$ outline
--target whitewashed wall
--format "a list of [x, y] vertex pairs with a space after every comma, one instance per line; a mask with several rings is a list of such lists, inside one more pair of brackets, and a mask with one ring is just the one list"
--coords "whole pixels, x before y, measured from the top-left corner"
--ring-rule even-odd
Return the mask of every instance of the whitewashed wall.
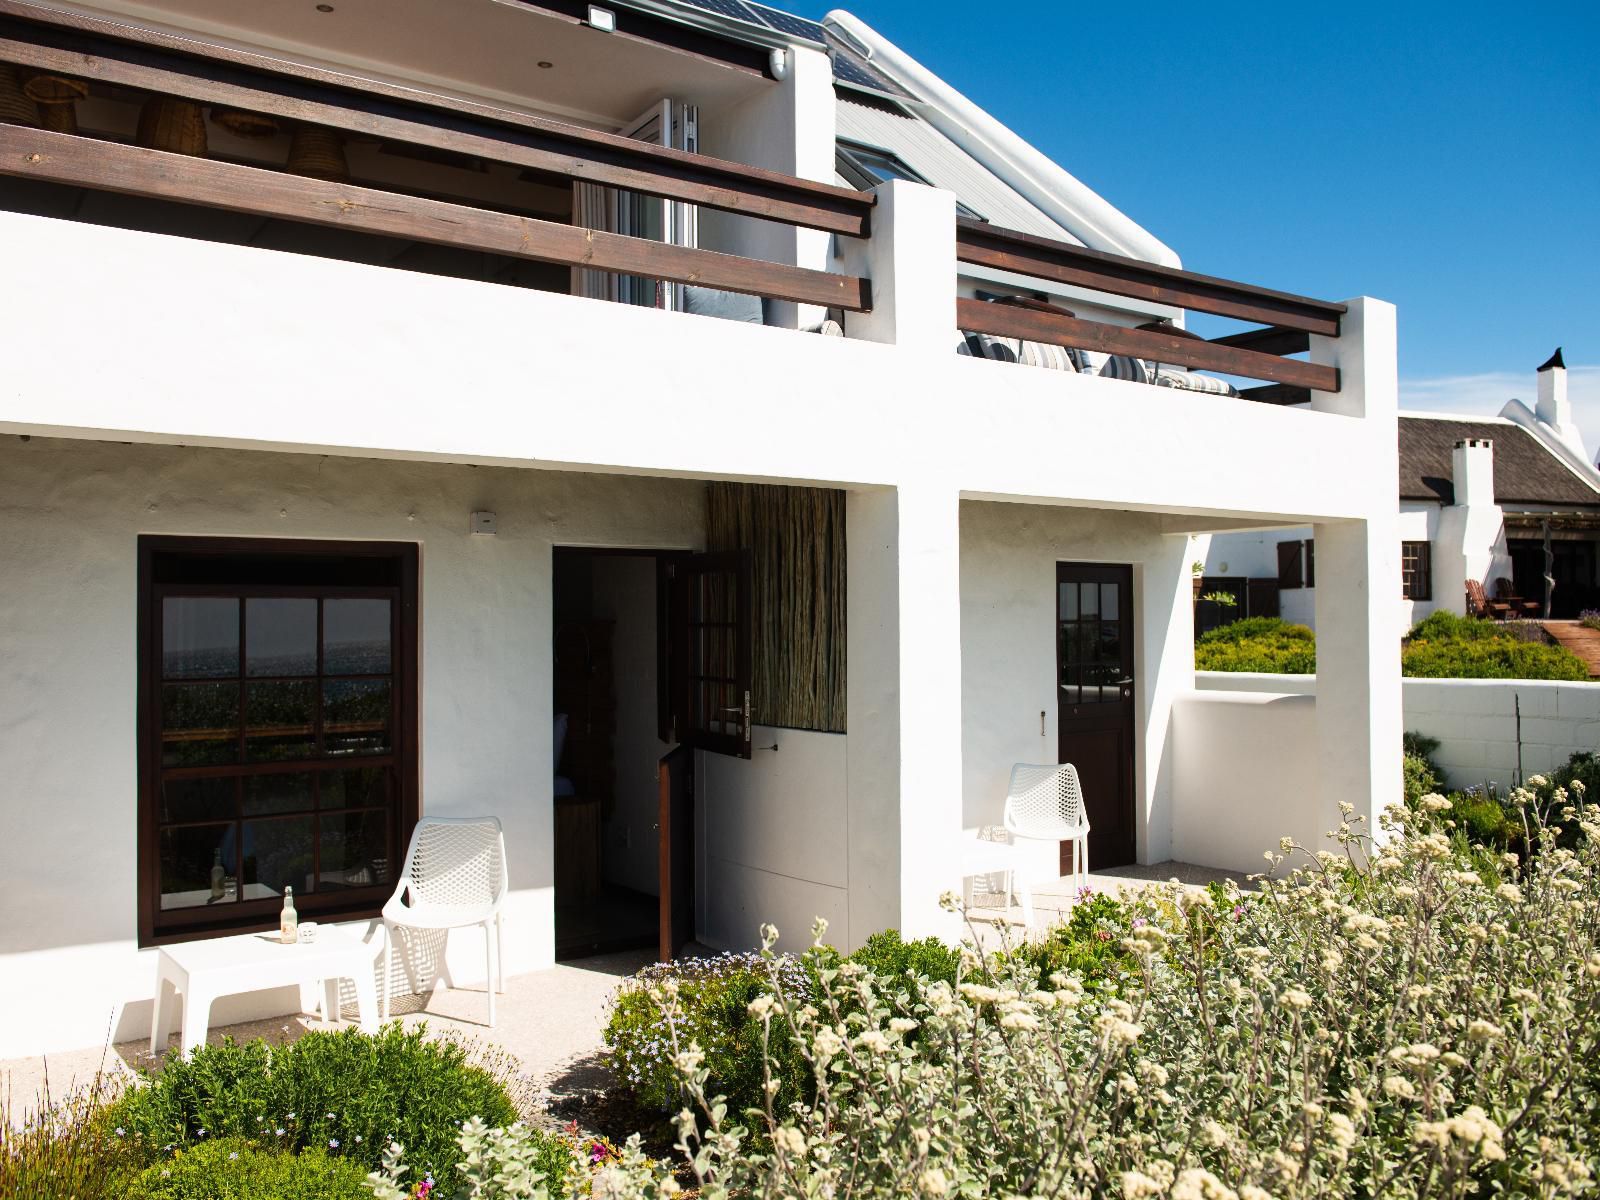
[[1171, 858], [1250, 874], [1264, 869], [1263, 851], [1276, 848], [1280, 838], [1288, 835], [1313, 850], [1324, 848], [1326, 825], [1313, 772], [1317, 754], [1316, 699], [1307, 695], [1276, 695], [1245, 692], [1190, 692], [1175, 699], [1172, 712], [1173, 792]]
[[[961, 593], [963, 825], [969, 838], [981, 827], [1001, 824], [1009, 772], [1014, 762], [1051, 763], [1058, 761], [1056, 632], [1056, 564], [1064, 561], [1130, 563], [1134, 566], [1135, 621], [1137, 849], [1141, 862], [1169, 858], [1172, 774], [1167, 744], [1171, 698], [1190, 687], [1184, 657], [1170, 650], [1186, 647], [1193, 637], [1187, 536], [1163, 533], [1159, 520], [1146, 515], [1030, 505], [966, 502], [961, 507]], [[1039, 844], [1028, 869], [1040, 879], [1059, 875], [1057, 847]]]
[[846, 756], [847, 736], [756, 725], [751, 732], [755, 750], [750, 761], [705, 752], [697, 755], [696, 810], [698, 930], [701, 941], [716, 948], [749, 949], [759, 946], [759, 927], [766, 921], [779, 927], [782, 948], [798, 952], [809, 944], [812, 922], [819, 916], [829, 920], [829, 942], [849, 948], [876, 930], [852, 931], [849, 920]]
[[[1600, 751], [1600, 683], [1542, 681], [1407, 679], [1402, 680], [1404, 728], [1439, 739], [1442, 745], [1434, 757], [1453, 787], [1473, 786], [1490, 780], [1504, 785], [1514, 779], [1518, 764], [1516, 708], [1521, 707], [1521, 759], [1523, 776], [1561, 767], [1574, 752]], [[1209, 692], [1316, 695], [1315, 676], [1212, 672], [1195, 672], [1196, 688]]]
[[[423, 812], [437, 815], [498, 814], [506, 826], [512, 886], [506, 944], [508, 972], [523, 971], [552, 962], [550, 573], [552, 544], [695, 546], [703, 526], [703, 490], [688, 482], [286, 455], [6, 437], [0, 441], [0, 673], [0, 806], [8, 855], [0, 906], [0, 968], [15, 985], [0, 989], [0, 1058], [98, 1043], [111, 1025], [117, 1038], [147, 1036], [154, 956], [135, 947], [135, 552], [138, 533], [401, 540], [421, 543], [421, 765]], [[295, 1010], [298, 995], [267, 993], [219, 1002], [217, 1023]], [[463, 982], [482, 978], [481, 942], [466, 936], [455, 944], [451, 967]], [[498, 536], [470, 536], [469, 513], [486, 507], [499, 513]]]

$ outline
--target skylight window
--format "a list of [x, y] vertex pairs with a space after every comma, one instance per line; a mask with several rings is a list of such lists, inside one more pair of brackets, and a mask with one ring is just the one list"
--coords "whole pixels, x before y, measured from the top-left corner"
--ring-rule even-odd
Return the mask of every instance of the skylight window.
[[[836, 168], [841, 176], [859, 190], [868, 190], [890, 180], [899, 179], [926, 185], [930, 182], [891, 152], [849, 142], [839, 141], [836, 147]], [[957, 198], [956, 207], [961, 216], [984, 221], [982, 216]]]

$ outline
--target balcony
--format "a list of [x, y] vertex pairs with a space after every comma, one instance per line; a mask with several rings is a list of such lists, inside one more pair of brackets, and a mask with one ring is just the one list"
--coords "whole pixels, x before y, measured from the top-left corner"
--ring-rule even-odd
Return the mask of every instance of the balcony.
[[[0, 64], [10, 64], [11, 124], [0, 125], [0, 172], [17, 180], [7, 208], [287, 250], [560, 293], [580, 291], [579, 277], [598, 271], [635, 281], [628, 294], [660, 301], [663, 283], [757, 296], [837, 317], [847, 338], [898, 340], [873, 331], [874, 295], [870, 264], [887, 250], [874, 244], [875, 195], [707, 156], [672, 150], [562, 122], [93, 17], [0, 0]], [[991, 304], [960, 288], [950, 328], [976, 332], [1232, 375], [1261, 383], [1240, 393], [1247, 400], [1296, 405], [1341, 388], [1336, 364], [1298, 359], [1318, 339], [1338, 339], [1345, 307], [1146, 263], [954, 217], [955, 274], [967, 265], [1107, 296], [1233, 318], [1256, 326], [1207, 341], [1168, 321], [1131, 325], [1089, 318], [1018, 294]], [[605, 194], [733, 215], [716, 227], [727, 247], [749, 242], [728, 229], [783, 226], [831, 235], [840, 251], [822, 269], [575, 225], [574, 185], [593, 185]], [[28, 121], [35, 94], [40, 125]]]

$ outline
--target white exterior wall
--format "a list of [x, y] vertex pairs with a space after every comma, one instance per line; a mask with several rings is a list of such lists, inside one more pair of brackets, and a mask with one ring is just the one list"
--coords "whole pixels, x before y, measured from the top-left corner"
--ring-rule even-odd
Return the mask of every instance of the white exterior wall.
[[1318, 754], [1317, 706], [1312, 696], [1241, 692], [1201, 692], [1180, 694], [1173, 703], [1171, 736], [1174, 785], [1171, 858], [1249, 874], [1264, 869], [1263, 851], [1277, 848], [1280, 837], [1290, 836], [1313, 851], [1326, 848], [1322, 835], [1329, 829], [1316, 779], [1306, 768]]
[[[94, 1044], [111, 1028], [118, 1039], [147, 1035], [155, 953], [136, 950], [135, 827], [136, 537], [142, 533], [407, 541], [421, 545], [419, 710], [422, 811], [428, 815], [498, 814], [506, 828], [511, 885], [505, 947], [508, 974], [530, 970], [553, 961], [551, 761], [551, 546], [561, 544], [694, 547], [703, 529], [703, 489], [690, 482], [415, 464], [7, 437], [0, 441], [0, 615], [0, 794], [8, 856], [0, 934], [0, 967], [17, 985], [0, 990], [0, 1058]], [[298, 994], [288, 991], [219, 1000], [216, 1023], [298, 1010]], [[452, 941], [451, 970], [461, 982], [483, 978], [482, 942], [468, 933]], [[479, 508], [498, 512], [498, 535], [470, 536], [469, 514]]]
[[[1522, 774], [1549, 771], [1564, 764], [1573, 753], [1600, 751], [1600, 683], [1549, 681], [1403, 678], [1403, 728], [1439, 739], [1442, 745], [1433, 757], [1453, 787], [1467, 787], [1491, 781], [1504, 785], [1514, 778], [1517, 768], [1516, 710], [1522, 708]], [[1316, 676], [1196, 671], [1196, 687], [1205, 693], [1316, 695]]]
[[[1139, 861], [1154, 862], [1170, 858], [1173, 774], [1167, 743], [1172, 698], [1191, 687], [1192, 661], [1183, 657], [1193, 637], [1187, 536], [1163, 532], [1161, 521], [1147, 515], [1031, 505], [966, 502], [962, 505], [961, 586], [963, 827], [966, 837], [1001, 822], [1011, 765], [1058, 762], [1058, 717], [1056, 569], [1057, 562], [1124, 563], [1134, 567], [1136, 841]], [[1059, 875], [1057, 846], [1029, 843], [1029, 873], [1040, 879]]]

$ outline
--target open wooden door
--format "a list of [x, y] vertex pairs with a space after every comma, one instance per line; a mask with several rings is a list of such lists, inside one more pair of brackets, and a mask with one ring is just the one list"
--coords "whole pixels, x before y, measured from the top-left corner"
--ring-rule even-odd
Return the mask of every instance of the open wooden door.
[[659, 961], [669, 961], [677, 956], [694, 935], [694, 749], [686, 744], [680, 744], [659, 760], [659, 856], [660, 916]]
[[753, 669], [752, 628], [752, 558], [749, 550], [684, 555], [670, 563], [671, 591], [671, 660], [674, 739], [698, 749], [750, 759], [751, 755], [751, 700]]

